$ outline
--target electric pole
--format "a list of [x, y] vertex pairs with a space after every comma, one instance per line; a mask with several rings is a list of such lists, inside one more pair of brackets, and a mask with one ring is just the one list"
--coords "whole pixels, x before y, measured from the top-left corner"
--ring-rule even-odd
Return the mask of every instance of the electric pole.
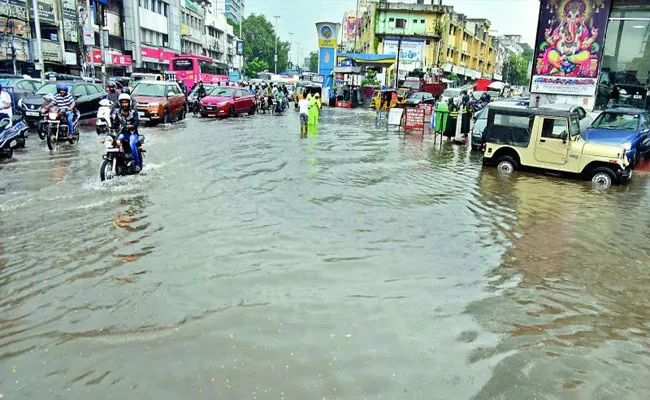
[[292, 40], [294, 33], [292, 32], [288, 32], [290, 39], [290, 49], [288, 55], [288, 61], [291, 62], [291, 50], [293, 47], [293, 40]]
[[274, 56], [275, 72], [276, 76], [278, 72], [277, 70], [278, 54], [278, 48], [277, 50], [278, 42], [278, 21], [280, 17], [281, 16], [274, 16], [275, 20], [276, 20], [275, 29], [275, 52]]
[[40, 77], [42, 85], [44, 82], [44, 74], [45, 72], [44, 67], [44, 63], [41, 44], [42, 42], [40, 24], [38, 5], [37, 1], [32, 1], [33, 6], [34, 10], [34, 20], [36, 33], [37, 45], [37, 50], [38, 62], [36, 65], [36, 69], [41, 71]]

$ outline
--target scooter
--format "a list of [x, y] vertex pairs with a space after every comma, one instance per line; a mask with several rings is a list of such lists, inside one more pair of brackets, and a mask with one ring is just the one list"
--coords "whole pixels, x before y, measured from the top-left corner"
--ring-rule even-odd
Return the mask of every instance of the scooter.
[[113, 110], [114, 103], [107, 99], [102, 99], [99, 103], [99, 107], [97, 112], [96, 121], [96, 131], [98, 135], [105, 135], [112, 129], [111, 124], [111, 114]]
[[15, 148], [24, 147], [25, 139], [25, 134], [28, 128], [27, 124], [22, 119], [0, 132], [0, 157], [12, 158], [13, 152]]

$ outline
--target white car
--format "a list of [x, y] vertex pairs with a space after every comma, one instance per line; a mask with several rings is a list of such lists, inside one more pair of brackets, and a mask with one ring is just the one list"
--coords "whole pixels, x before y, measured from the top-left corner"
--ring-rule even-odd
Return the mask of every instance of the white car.
[[589, 116], [583, 107], [577, 105], [571, 104], [566, 104], [557, 103], [553, 104], [547, 104], [542, 107], [546, 108], [565, 111], [570, 112], [576, 111], [578, 113], [579, 117], [580, 132], [582, 133], [593, 123], [593, 118]]

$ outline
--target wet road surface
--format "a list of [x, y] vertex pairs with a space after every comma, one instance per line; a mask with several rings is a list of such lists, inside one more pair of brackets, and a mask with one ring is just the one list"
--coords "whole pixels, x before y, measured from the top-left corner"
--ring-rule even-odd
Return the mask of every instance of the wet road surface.
[[507, 178], [481, 168], [480, 156], [428, 136], [402, 135], [373, 128], [373, 114], [364, 110], [325, 110], [318, 136], [299, 140], [298, 115], [245, 117], [225, 122], [190, 118], [178, 124], [145, 129], [147, 154], [144, 173], [101, 185], [97, 177], [102, 151], [94, 132], [86, 131], [77, 147], [64, 145], [52, 153], [32, 134], [25, 150], [16, 152], [14, 160], [0, 162], [0, 391], [7, 399], [176, 399], [183, 398], [256, 399], [371, 398], [396, 399], [644, 399], [650, 397], [650, 356], [648, 175], [636, 174], [629, 185], [598, 193], [586, 183], [521, 173]]

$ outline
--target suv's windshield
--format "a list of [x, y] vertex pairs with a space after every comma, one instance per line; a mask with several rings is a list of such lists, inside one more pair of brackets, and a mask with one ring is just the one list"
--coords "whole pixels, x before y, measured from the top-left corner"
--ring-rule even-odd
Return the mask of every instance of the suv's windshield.
[[443, 92], [443, 96], [448, 98], [451, 97], [457, 97], [460, 95], [461, 91], [460, 89], [447, 89]]
[[632, 113], [625, 113], [603, 112], [596, 119], [592, 124], [592, 128], [634, 131], [638, 129], [640, 119], [638, 114]]
[[34, 93], [37, 95], [39, 95], [43, 96], [48, 95], [52, 95], [56, 94], [56, 83], [50, 83], [44, 85]]
[[142, 83], [138, 83], [132, 93], [135, 96], [165, 97], [165, 85]]

